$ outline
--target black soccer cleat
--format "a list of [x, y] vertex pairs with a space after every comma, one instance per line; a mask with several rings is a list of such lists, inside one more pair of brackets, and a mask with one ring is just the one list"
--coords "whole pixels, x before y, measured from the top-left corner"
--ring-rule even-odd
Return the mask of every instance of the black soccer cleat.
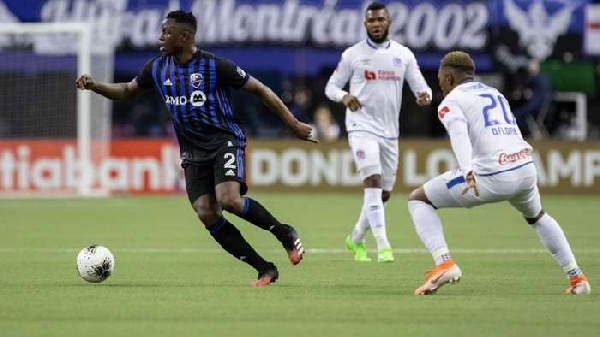
[[258, 272], [258, 276], [256, 280], [251, 283], [251, 286], [256, 287], [260, 287], [269, 285], [271, 283], [275, 283], [278, 278], [279, 274], [276, 266], [272, 263], [268, 262], [266, 266]]
[[278, 237], [283, 246], [286, 250], [288, 254], [288, 258], [293, 265], [299, 264], [303, 257], [305, 251], [297, 233], [295, 229], [292, 226], [285, 224], [280, 225], [285, 229], [285, 234]]

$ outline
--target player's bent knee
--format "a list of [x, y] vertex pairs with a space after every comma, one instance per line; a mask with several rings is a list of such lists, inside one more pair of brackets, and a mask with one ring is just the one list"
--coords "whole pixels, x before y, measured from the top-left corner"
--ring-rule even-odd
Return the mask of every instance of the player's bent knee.
[[204, 204], [197, 200], [193, 205], [194, 210], [199, 220], [207, 227], [217, 222], [221, 218], [221, 213], [216, 204], [210, 203]]
[[536, 217], [532, 218], [525, 218], [526, 222], [530, 225], [533, 225], [539, 221], [539, 219], [543, 217], [545, 213], [544, 209], [543, 211], [542, 209], [539, 214]]
[[216, 223], [221, 217], [221, 216], [220, 212], [216, 212], [215, 210], [207, 208], [202, 208], [202, 207], [198, 209], [197, 210], [197, 215], [199, 219], [204, 225], [206, 227], [208, 227]]
[[381, 176], [378, 174], [374, 174], [376, 175], [372, 175], [364, 179], [363, 183], [365, 188], [380, 188], [381, 186]]
[[422, 201], [430, 204], [431, 203], [428, 199], [422, 186], [412, 191], [409, 196], [409, 201]]
[[243, 207], [243, 201], [241, 196], [239, 195], [234, 195], [228, 194], [220, 197], [218, 201], [219, 205], [225, 210], [232, 213], [240, 213]]

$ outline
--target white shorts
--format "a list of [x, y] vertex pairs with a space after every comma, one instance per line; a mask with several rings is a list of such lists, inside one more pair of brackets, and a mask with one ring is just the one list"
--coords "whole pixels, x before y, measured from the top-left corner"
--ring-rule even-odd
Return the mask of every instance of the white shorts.
[[505, 172], [490, 176], [475, 176], [476, 184], [481, 194], [477, 198], [472, 188], [463, 196], [462, 192], [466, 186], [464, 174], [461, 170], [449, 171], [428, 181], [424, 186], [425, 193], [432, 205], [438, 208], [453, 207], [464, 207], [468, 208], [494, 202], [508, 201], [526, 218], [535, 218], [542, 210], [539, 192], [537, 185], [537, 175], [534, 164], [530, 164], [510, 172]]
[[398, 140], [389, 140], [373, 135], [366, 133], [351, 133], [348, 137], [349, 144], [353, 154], [356, 166], [360, 174], [362, 180], [376, 174], [381, 175], [381, 181], [382, 189], [389, 192], [393, 189], [396, 179], [396, 174], [398, 166]]

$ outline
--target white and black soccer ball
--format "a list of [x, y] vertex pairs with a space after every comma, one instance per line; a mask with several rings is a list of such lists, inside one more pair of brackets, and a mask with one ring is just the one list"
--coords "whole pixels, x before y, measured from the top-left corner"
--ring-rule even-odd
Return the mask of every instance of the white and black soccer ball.
[[103, 281], [111, 275], [114, 269], [115, 262], [113, 254], [105, 247], [97, 245], [93, 245], [84, 248], [80, 251], [77, 257], [77, 269], [80, 276], [86, 281], [93, 283], [98, 283]]

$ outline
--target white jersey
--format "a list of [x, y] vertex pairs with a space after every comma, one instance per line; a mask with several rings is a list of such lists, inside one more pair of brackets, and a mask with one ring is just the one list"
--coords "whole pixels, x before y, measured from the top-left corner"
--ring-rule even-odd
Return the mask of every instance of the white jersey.
[[367, 132], [388, 139], [397, 139], [399, 135], [399, 117], [402, 99], [402, 91], [404, 80], [408, 82], [414, 93], [426, 92], [431, 99], [431, 91], [421, 73], [413, 53], [409, 49], [394, 41], [387, 41], [379, 45], [367, 39], [350, 47], [343, 52], [340, 62], [327, 84], [325, 92], [328, 97], [334, 101], [341, 102], [342, 96], [346, 94], [342, 89], [350, 80], [349, 93], [358, 98], [363, 108], [353, 112], [347, 108], [346, 115], [346, 127], [349, 132]]
[[472, 147], [472, 155], [471, 164], [475, 173], [481, 176], [490, 176], [500, 173], [515, 170], [525, 165], [534, 163], [531, 156], [532, 147], [523, 139], [515, 118], [506, 99], [498, 90], [478, 82], [470, 81], [458, 86], [451, 91], [440, 104], [438, 110], [438, 117], [448, 131], [452, 123], [466, 123], [468, 130], [468, 134]]

